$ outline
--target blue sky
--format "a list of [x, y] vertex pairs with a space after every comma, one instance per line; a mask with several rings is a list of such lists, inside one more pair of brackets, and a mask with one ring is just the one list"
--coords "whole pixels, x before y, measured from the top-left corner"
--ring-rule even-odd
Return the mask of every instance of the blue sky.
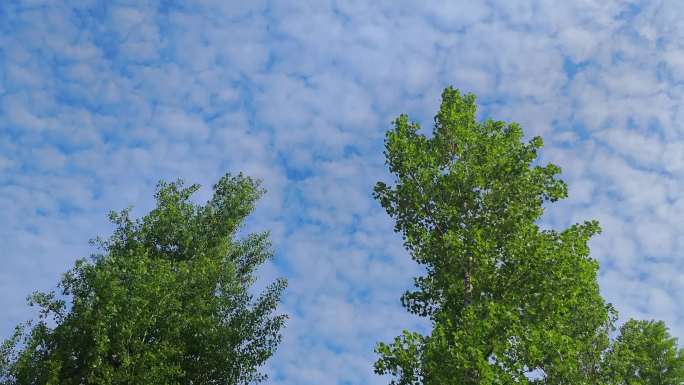
[[[542, 135], [546, 142], [543, 159], [560, 165], [570, 186], [570, 198], [548, 210], [543, 222], [556, 228], [589, 218], [599, 219], [605, 231], [592, 242], [592, 255], [601, 261], [601, 290], [625, 317], [665, 319], [675, 336], [684, 337], [684, 222], [684, 23], [684, 3], [651, 1], [530, 2], [526, 1], [197, 1], [6, 1], [0, 4], [0, 263], [0, 337], [31, 314], [23, 300], [32, 290], [49, 290], [76, 258], [90, 255], [88, 239], [111, 232], [105, 213], [132, 205], [137, 216], [150, 209], [156, 181], [181, 177], [208, 187], [228, 170], [263, 178], [268, 191], [251, 220], [247, 230], [271, 230], [277, 255], [262, 271], [265, 281], [283, 275], [291, 282], [281, 308], [291, 316], [279, 351], [266, 368], [272, 384], [382, 384], [388, 381], [372, 373], [374, 343], [423, 324], [400, 308], [399, 296], [419, 271], [406, 254], [385, 213], [370, 197], [374, 182], [389, 179], [382, 155], [382, 138], [394, 117], [405, 112], [429, 129], [443, 88], [450, 85], [478, 95], [480, 116], [519, 122], [529, 136]], [[206, 199], [211, 191], [204, 187], [197, 198]]]

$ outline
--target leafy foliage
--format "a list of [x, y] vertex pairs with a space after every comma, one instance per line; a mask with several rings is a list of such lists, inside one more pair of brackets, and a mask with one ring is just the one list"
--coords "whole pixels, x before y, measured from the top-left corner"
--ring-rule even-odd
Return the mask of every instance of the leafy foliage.
[[621, 327], [619, 336], [606, 355], [606, 383], [620, 385], [667, 385], [684, 383], [684, 349], [678, 349], [676, 340], [670, 336], [665, 325], [662, 321], [644, 321], [630, 320]]
[[244, 384], [265, 379], [258, 369], [272, 354], [278, 343], [285, 316], [273, 314], [285, 285], [285, 280], [276, 280], [256, 299], [250, 293], [256, 268], [272, 255], [267, 233], [251, 234], [242, 239], [236, 239], [236, 233], [263, 192], [258, 182], [240, 174], [236, 178], [226, 174], [214, 187], [214, 196], [204, 205], [192, 204], [189, 199], [199, 186], [184, 187], [182, 181], [158, 184], [156, 196], [157, 207], [140, 220], [132, 220], [127, 210], [109, 215], [116, 228], [109, 240], [95, 240], [103, 252], [87, 260], [79, 260], [60, 282], [61, 296], [51, 293], [37, 293], [30, 297], [31, 304], [40, 307], [39, 321], [18, 327], [15, 334], [0, 347], [0, 384]]
[[615, 310], [600, 295], [597, 280], [598, 262], [589, 256], [587, 241], [600, 231], [597, 221], [588, 221], [560, 231], [542, 229], [537, 225], [546, 204], [567, 197], [567, 185], [558, 178], [561, 169], [554, 164], [536, 165], [537, 154], [543, 143], [539, 136], [523, 143], [523, 130], [516, 124], [490, 120], [477, 122], [475, 98], [448, 87], [444, 92], [431, 138], [421, 134], [419, 125], [402, 114], [387, 134], [385, 155], [396, 182], [391, 186], [379, 181], [373, 195], [396, 221], [395, 230], [402, 234], [405, 246], [415, 260], [426, 268], [427, 274], [415, 279], [416, 290], [403, 295], [402, 302], [409, 312], [431, 319], [433, 327], [429, 335], [406, 331], [391, 343], [380, 343], [376, 349], [380, 357], [375, 366], [377, 374], [393, 374], [393, 384], [574, 384], [599, 384], [605, 373], [604, 355], [610, 344], [609, 334], [617, 317]]

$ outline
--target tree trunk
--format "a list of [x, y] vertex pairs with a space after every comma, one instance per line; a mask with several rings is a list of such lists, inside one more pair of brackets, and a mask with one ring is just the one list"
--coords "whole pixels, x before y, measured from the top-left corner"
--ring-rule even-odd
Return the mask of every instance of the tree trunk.
[[[464, 309], [469, 306], [472, 300], [472, 293], [473, 289], [472, 280], [472, 268], [473, 260], [471, 255], [468, 255], [468, 259], [467, 266], [466, 270], [464, 274]], [[476, 378], [476, 374], [472, 368], [466, 372], [466, 377], [464, 383], [468, 385], [476, 383], [475, 378]]]
[[464, 306], [467, 307], [471, 302], [472, 298], [472, 294], [473, 288], [471, 275], [472, 273], [472, 268], [473, 260], [472, 256], [468, 256], [468, 263], [467, 268], [464, 275]]

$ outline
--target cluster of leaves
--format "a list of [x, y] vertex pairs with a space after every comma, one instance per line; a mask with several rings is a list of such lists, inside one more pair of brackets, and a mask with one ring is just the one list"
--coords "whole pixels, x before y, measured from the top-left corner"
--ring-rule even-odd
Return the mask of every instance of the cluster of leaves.
[[665, 325], [662, 321], [645, 321], [631, 319], [621, 326], [619, 335], [605, 355], [604, 374], [604, 384], [633, 385], [680, 385], [684, 383], [684, 350], [677, 350], [677, 340], [670, 336]]
[[391, 343], [377, 345], [376, 373], [394, 375], [393, 384], [559, 384], [681, 384], [684, 379], [682, 361], [684, 356], [660, 323], [629, 322], [623, 327], [621, 336], [612, 343], [609, 337], [617, 316], [615, 310], [600, 295], [597, 280], [598, 262], [590, 257], [587, 241], [601, 230], [596, 220], [576, 224], [562, 231], [540, 229], [537, 223], [543, 213], [545, 203], [566, 198], [567, 185], [558, 178], [561, 169], [552, 163], [544, 166], [534, 164], [543, 139], [536, 137], [525, 144], [520, 126], [492, 120], [477, 122], [475, 97], [446, 88], [431, 138], [421, 134], [419, 125], [409, 121], [406, 115], [400, 116], [386, 136], [386, 160], [396, 180], [393, 187], [379, 181], [375, 188], [375, 197], [396, 221], [395, 230], [402, 234], [405, 245], [415, 260], [426, 268], [427, 274], [415, 279], [416, 290], [404, 294], [402, 302], [409, 312], [429, 318], [434, 326], [430, 335], [406, 331]]
[[[225, 175], [214, 187], [214, 196], [203, 206], [188, 201], [199, 185], [184, 187], [183, 182], [159, 183], [156, 195], [157, 207], [140, 220], [131, 220], [128, 210], [109, 215], [117, 230], [108, 240], [95, 240], [102, 252], [87, 260], [79, 260], [60, 282], [61, 296], [54, 293], [35, 293], [29, 301], [40, 308], [40, 320], [17, 327], [15, 335], [3, 344], [0, 353], [0, 384], [11, 384], [246, 384], [264, 379], [258, 370], [278, 345], [285, 315], [273, 315], [286, 281], [277, 280], [255, 299], [249, 291], [255, 279], [254, 270], [272, 255], [267, 233], [252, 234], [236, 240], [236, 233], [263, 192], [258, 182], [246, 177]], [[64, 297], [72, 300], [67, 306]]]

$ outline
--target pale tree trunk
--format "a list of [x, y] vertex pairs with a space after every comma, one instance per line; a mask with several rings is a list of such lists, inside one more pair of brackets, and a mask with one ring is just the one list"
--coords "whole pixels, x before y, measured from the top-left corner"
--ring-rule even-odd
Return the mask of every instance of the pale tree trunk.
[[472, 300], [472, 294], [473, 288], [471, 274], [472, 274], [473, 260], [472, 256], [468, 256], [468, 265], [464, 275], [464, 306], [469, 306]]
[[[468, 255], [468, 259], [467, 266], [466, 270], [464, 274], [464, 308], [469, 306], [472, 301], [472, 293], [473, 289], [472, 280], [473, 258], [472, 255]], [[478, 382], [477, 380], [478, 374], [475, 370], [471, 369], [467, 371], [465, 380], [463, 385], [474, 385]]]

